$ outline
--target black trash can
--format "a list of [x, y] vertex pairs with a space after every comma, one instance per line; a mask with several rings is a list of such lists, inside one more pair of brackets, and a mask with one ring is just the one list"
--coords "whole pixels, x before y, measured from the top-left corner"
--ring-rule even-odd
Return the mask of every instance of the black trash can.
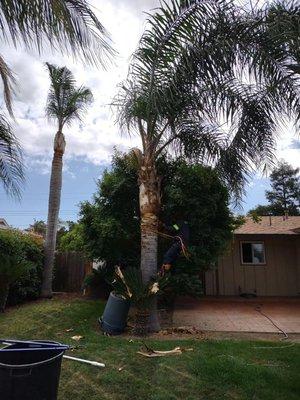
[[56, 342], [24, 342], [18, 341], [0, 350], [0, 396], [1, 400], [57, 400], [57, 396], [58, 390], [62, 359], [64, 351], [69, 347]]
[[100, 325], [103, 331], [109, 334], [114, 335], [118, 335], [124, 332], [125, 328], [127, 324], [127, 319], [130, 306], [130, 301], [120, 297], [111, 292], [107, 302], [105, 308], [104, 312], [102, 316], [99, 320]]

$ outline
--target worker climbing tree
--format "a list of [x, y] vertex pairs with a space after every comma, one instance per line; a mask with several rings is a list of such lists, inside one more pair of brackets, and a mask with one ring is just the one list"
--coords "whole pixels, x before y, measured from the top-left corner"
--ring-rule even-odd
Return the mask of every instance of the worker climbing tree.
[[173, 243], [165, 253], [163, 257], [163, 263], [161, 269], [161, 275], [171, 270], [180, 255], [183, 254], [188, 259], [188, 253], [187, 248], [189, 241], [190, 235], [190, 231], [189, 226], [187, 221], [180, 219], [179, 218], [178, 222], [170, 226], [163, 224], [163, 228], [168, 232], [170, 238], [173, 238]]

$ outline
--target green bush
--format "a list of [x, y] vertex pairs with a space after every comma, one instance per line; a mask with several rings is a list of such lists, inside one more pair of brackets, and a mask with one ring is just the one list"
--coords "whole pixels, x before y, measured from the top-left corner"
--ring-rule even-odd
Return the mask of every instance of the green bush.
[[2, 290], [2, 298], [4, 297], [3, 292], [5, 286], [9, 288], [7, 304], [12, 305], [20, 303], [27, 300], [36, 299], [39, 295], [40, 291], [43, 260], [43, 242], [41, 238], [15, 230], [0, 230], [0, 279]]

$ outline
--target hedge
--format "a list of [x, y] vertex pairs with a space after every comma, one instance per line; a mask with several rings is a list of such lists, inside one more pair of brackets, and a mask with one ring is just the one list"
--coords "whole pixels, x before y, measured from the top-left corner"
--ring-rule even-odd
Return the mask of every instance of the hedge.
[[[28, 267], [24, 269], [22, 276], [10, 284], [7, 305], [14, 305], [28, 300], [32, 300], [38, 298], [40, 292], [43, 263], [43, 239], [38, 236], [16, 230], [6, 229], [8, 230], [0, 229], [0, 258], [15, 257], [25, 262]], [[1, 264], [0, 266], [0, 276], [1, 274]]]

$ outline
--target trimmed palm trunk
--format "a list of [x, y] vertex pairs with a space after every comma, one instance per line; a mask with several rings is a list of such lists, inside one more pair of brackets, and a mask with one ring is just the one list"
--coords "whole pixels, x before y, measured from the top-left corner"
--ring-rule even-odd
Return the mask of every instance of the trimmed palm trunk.
[[51, 298], [52, 296], [52, 281], [54, 261], [59, 212], [61, 195], [62, 179], [63, 157], [66, 145], [64, 136], [62, 132], [58, 131], [54, 140], [54, 154], [52, 163], [49, 198], [48, 211], [47, 227], [45, 245], [45, 258], [43, 274], [42, 292], [41, 293], [42, 297]]
[[[160, 186], [154, 162], [151, 158], [144, 157], [139, 173], [139, 194], [141, 223], [141, 268], [143, 281], [147, 282], [157, 274], [157, 258], [158, 236], [157, 236], [159, 216], [160, 206]], [[157, 302], [155, 298], [152, 305], [149, 327], [150, 332], [159, 330], [159, 325], [157, 313]]]

